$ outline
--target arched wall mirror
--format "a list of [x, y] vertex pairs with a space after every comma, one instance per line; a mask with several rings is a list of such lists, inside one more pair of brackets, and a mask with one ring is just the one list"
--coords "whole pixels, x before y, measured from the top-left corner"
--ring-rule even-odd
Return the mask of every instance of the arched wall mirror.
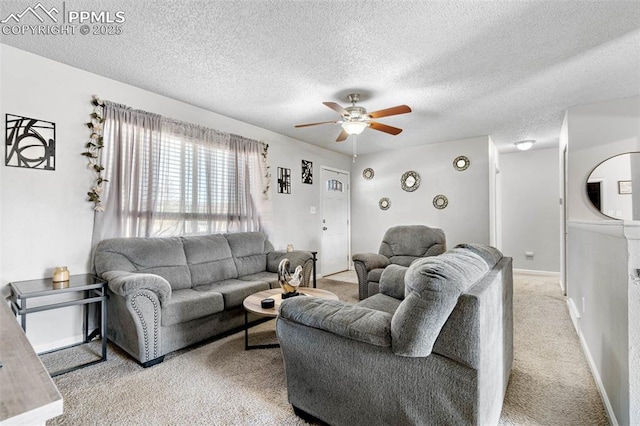
[[640, 220], [640, 152], [631, 152], [614, 156], [604, 161], [594, 168], [587, 179], [586, 186], [587, 196], [593, 206], [603, 214], [613, 219], [630, 220]]

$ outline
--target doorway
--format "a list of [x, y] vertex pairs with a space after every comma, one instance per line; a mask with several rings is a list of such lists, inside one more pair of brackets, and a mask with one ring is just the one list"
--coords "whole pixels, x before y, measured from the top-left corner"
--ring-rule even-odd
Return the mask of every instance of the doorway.
[[592, 182], [587, 182], [587, 193], [588, 197], [593, 205], [595, 206], [597, 210], [602, 211], [602, 181], [594, 181]]
[[321, 274], [324, 276], [348, 270], [350, 263], [350, 172], [329, 168], [322, 165], [321, 170], [322, 233], [321, 250], [319, 258]]

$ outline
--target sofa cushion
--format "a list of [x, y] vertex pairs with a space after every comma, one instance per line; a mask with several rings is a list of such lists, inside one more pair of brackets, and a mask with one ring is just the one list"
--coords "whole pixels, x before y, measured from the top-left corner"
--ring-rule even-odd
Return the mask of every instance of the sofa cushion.
[[389, 228], [385, 233], [379, 251], [379, 253], [389, 258], [396, 256], [404, 256], [421, 257], [437, 255], [443, 253], [446, 248], [446, 240], [443, 230], [436, 228], [432, 228], [422, 225], [403, 225]]
[[176, 237], [168, 237], [166, 238], [118, 238], [103, 240], [97, 244], [94, 257], [96, 273], [100, 275], [105, 272], [114, 270], [146, 273], [159, 275], [168, 281], [173, 291], [191, 287], [191, 275], [188, 268], [183, 246], [182, 238]]
[[490, 269], [484, 259], [470, 250], [462, 248], [455, 248], [443, 254], [417, 260], [409, 268], [405, 277], [405, 299], [399, 306], [392, 320], [393, 353], [404, 356], [423, 357], [429, 355], [442, 328], [457, 303], [458, 297], [487, 273]]
[[386, 312], [393, 315], [397, 309], [401, 302], [401, 300], [395, 298], [381, 293], [377, 293], [357, 303], [357, 305], [371, 309]]
[[390, 259], [390, 263], [393, 264], [406, 267], [410, 266], [412, 262], [419, 258], [419, 257], [412, 256], [408, 256], [404, 255], [405, 256], [392, 256]]
[[405, 278], [408, 268], [403, 266], [395, 265], [389, 265], [383, 272], [380, 278], [379, 285], [379, 292], [392, 297], [400, 301], [404, 299], [405, 295]]
[[162, 317], [161, 322], [162, 326], [168, 326], [200, 318], [220, 312], [224, 311], [224, 300], [222, 294], [214, 292], [208, 292], [204, 294], [192, 289], [181, 289], [173, 292], [171, 298], [162, 305]]
[[265, 282], [269, 284], [271, 288], [279, 288], [278, 275], [277, 273], [269, 272], [259, 272], [259, 273], [238, 277], [239, 280], [248, 281], [258, 281]]
[[197, 286], [193, 289], [198, 292], [210, 292], [221, 293], [224, 299], [224, 308], [226, 310], [242, 306], [244, 299], [250, 295], [257, 292], [270, 289], [269, 283], [258, 281], [245, 281], [237, 279], [232, 279], [215, 283]]
[[383, 271], [385, 270], [381, 268], [377, 268], [368, 272], [367, 277], [367, 281], [370, 282], [379, 282]]
[[231, 249], [227, 240], [223, 234], [211, 235], [183, 237], [184, 250], [191, 275], [192, 285], [196, 286], [238, 277], [235, 263], [232, 256]]
[[266, 236], [262, 233], [258, 232], [245, 232], [241, 233], [224, 234], [229, 243], [237, 271], [239, 277], [253, 274], [267, 270], [267, 263], [265, 247], [267, 244]]

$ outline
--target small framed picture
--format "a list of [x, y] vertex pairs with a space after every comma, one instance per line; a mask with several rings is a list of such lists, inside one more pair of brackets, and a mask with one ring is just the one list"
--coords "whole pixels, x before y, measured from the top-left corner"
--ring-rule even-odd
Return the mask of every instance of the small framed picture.
[[277, 170], [277, 192], [284, 194], [291, 194], [291, 169], [278, 167]]
[[618, 193], [621, 194], [632, 194], [632, 181], [628, 180], [630, 181], [618, 181]]
[[307, 184], [313, 184], [313, 165], [312, 161], [302, 160], [302, 183]]

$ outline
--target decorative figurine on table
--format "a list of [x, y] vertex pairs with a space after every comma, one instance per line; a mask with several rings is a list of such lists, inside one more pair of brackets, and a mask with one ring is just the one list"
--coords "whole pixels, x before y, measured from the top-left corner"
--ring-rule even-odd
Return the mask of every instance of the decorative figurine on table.
[[302, 266], [297, 266], [292, 276], [289, 271], [290, 263], [289, 259], [285, 258], [280, 263], [278, 269], [278, 281], [283, 291], [282, 298], [283, 299], [300, 295], [297, 289], [301, 283], [302, 273]]

